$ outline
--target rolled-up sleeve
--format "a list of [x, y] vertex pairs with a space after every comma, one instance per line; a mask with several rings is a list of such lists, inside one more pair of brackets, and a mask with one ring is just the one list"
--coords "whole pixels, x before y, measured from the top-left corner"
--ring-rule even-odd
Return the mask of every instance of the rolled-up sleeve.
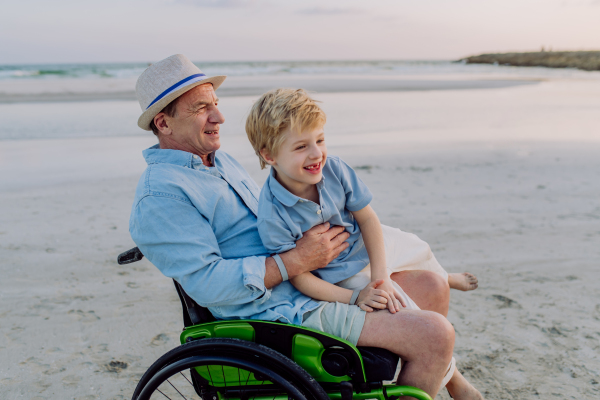
[[211, 226], [204, 216], [190, 203], [173, 197], [156, 195], [144, 196], [133, 208], [130, 223], [130, 234], [144, 255], [166, 276], [174, 279], [181, 284], [186, 293], [202, 306], [208, 307], [246, 304], [258, 300], [263, 303], [270, 297], [271, 291], [264, 286], [265, 270], [265, 256], [253, 256], [235, 259], [224, 259], [221, 254], [217, 240]]

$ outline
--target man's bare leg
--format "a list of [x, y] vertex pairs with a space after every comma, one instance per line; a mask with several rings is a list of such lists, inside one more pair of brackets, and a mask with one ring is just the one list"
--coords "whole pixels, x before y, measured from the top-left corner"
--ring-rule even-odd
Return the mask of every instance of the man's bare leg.
[[468, 291], [477, 289], [478, 285], [478, 280], [475, 275], [467, 272], [461, 273], [452, 273], [448, 274], [448, 282], [451, 289], [455, 289], [463, 291]]
[[[447, 317], [449, 302], [449, 292], [450, 288], [447, 281], [437, 274], [429, 271], [415, 270], [403, 271], [391, 275], [392, 279], [401, 286], [404, 291], [409, 295], [422, 310], [434, 311]], [[446, 386], [451, 396], [456, 400], [482, 400], [483, 398], [479, 391], [468, 382], [456, 368], [452, 377]]]
[[397, 382], [401, 385], [410, 385], [426, 391], [432, 398], [436, 396], [452, 356], [454, 340], [454, 330], [448, 320], [437, 313], [419, 310], [402, 310], [392, 315], [386, 310], [367, 313], [365, 323], [358, 342], [358, 346], [370, 346], [384, 348], [397, 354], [405, 361]]
[[408, 295], [422, 310], [434, 311], [447, 317], [449, 307], [450, 289], [447, 281], [436, 273], [430, 271], [420, 270], [408, 270], [395, 273], [390, 276]]

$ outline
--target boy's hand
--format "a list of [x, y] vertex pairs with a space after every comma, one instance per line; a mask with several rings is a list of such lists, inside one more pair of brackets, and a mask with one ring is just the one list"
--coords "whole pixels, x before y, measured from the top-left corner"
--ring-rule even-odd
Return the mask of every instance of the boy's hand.
[[388, 307], [387, 304], [393, 303], [389, 293], [377, 287], [385, 282], [381, 279], [369, 283], [365, 288], [361, 290], [355, 304], [363, 310], [367, 312], [371, 312], [375, 309], [384, 309]]
[[390, 313], [394, 313], [398, 311], [402, 308], [406, 307], [406, 302], [401, 294], [397, 291], [393, 285], [391, 280], [389, 278], [387, 279], [378, 280], [375, 282], [382, 281], [378, 288], [385, 291], [390, 297], [391, 301], [387, 303], [387, 307]]

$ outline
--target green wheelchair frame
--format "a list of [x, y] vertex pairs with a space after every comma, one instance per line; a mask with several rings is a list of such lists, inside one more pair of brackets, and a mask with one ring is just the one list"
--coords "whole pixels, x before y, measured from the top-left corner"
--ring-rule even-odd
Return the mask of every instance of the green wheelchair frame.
[[[430, 396], [419, 388], [383, 383], [394, 378], [398, 357], [387, 350], [369, 347], [357, 347], [347, 341], [329, 334], [295, 325], [257, 320], [216, 320], [206, 308], [200, 306], [184, 292], [179, 283], [174, 283], [182, 304], [185, 327], [180, 336], [181, 345], [163, 355], [143, 375], [134, 392], [132, 400], [200, 398], [204, 400], [285, 400], [289, 399], [306, 400], [395, 400], [401, 395], [423, 400], [431, 400]], [[118, 264], [126, 264], [140, 260], [144, 257], [137, 247], [119, 255]]]

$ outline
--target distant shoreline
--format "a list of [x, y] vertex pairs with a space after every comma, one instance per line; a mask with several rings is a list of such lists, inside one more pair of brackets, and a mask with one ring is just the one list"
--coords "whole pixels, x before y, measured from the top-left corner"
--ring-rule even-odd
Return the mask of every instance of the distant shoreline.
[[460, 60], [469, 64], [489, 64], [532, 67], [565, 68], [574, 68], [587, 71], [600, 71], [600, 51], [565, 51], [561, 52], [545, 51], [539, 52], [509, 53], [497, 53], [483, 54], [467, 57]]

